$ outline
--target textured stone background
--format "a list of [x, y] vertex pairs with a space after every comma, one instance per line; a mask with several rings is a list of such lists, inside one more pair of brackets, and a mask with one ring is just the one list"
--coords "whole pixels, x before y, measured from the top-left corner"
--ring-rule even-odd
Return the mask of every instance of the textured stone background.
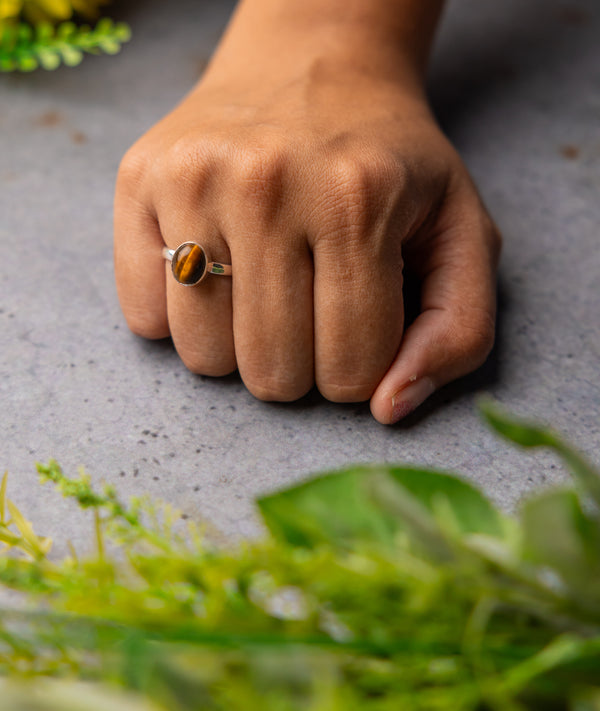
[[479, 372], [440, 391], [425, 408], [398, 427], [386, 428], [373, 421], [366, 405], [333, 405], [314, 394], [293, 405], [263, 404], [247, 393], [237, 376], [215, 381], [188, 373], [168, 342], [146, 343], [129, 334], [121, 315], [113, 285], [111, 232], [113, 183], [119, 160], [128, 146], [176, 103], [192, 85], [216, 43], [233, 4], [224, 0], [116, 3], [113, 9], [133, 26], [134, 38], [117, 58], [88, 57], [80, 68], [0, 77], [0, 397], [1, 467], [11, 471], [11, 495], [46, 534], [77, 539], [88, 536], [89, 518], [67, 513], [67, 503], [36, 484], [34, 461], [56, 457], [69, 472], [83, 464], [96, 478], [116, 483], [124, 495], [146, 493], [173, 501], [190, 517], [206, 517], [227, 534], [250, 535], [259, 531], [251, 503], [254, 496], [317, 471], [355, 461], [411, 461], [462, 471], [508, 509], [533, 486], [565, 479], [552, 456], [523, 454], [494, 439], [480, 423], [474, 405], [478, 392], [491, 392], [514, 411], [552, 422], [597, 461], [600, 457], [600, 41], [600, 6], [596, 0], [506, 0], [502, 2], [452, 1], [440, 35], [431, 72], [431, 96], [441, 121], [462, 153], [506, 239], [501, 271], [498, 343], [489, 361]]

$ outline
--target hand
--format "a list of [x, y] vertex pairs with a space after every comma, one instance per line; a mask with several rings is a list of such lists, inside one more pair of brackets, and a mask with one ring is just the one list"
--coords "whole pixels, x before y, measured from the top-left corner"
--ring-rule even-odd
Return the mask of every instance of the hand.
[[[494, 339], [496, 266], [500, 240], [461, 161], [433, 120], [416, 75], [386, 47], [367, 57], [296, 48], [290, 38], [284, 60], [273, 62], [273, 51], [254, 47], [251, 61], [241, 60], [245, 53], [222, 50], [198, 87], [169, 115], [146, 134], [125, 156], [118, 176], [115, 209], [115, 265], [119, 296], [130, 330], [149, 339], [171, 336], [182, 361], [194, 372], [220, 377], [238, 368], [244, 383], [256, 397], [267, 400], [295, 400], [316, 384], [322, 395], [335, 402], [371, 400], [372, 413], [382, 424], [398, 421], [442, 385], [477, 368], [486, 358]], [[204, 245], [212, 260], [232, 264], [233, 278], [211, 276], [192, 289], [176, 283], [161, 253], [164, 244], [172, 248], [189, 239]], [[422, 312], [404, 333], [402, 271], [406, 261], [422, 280]]]

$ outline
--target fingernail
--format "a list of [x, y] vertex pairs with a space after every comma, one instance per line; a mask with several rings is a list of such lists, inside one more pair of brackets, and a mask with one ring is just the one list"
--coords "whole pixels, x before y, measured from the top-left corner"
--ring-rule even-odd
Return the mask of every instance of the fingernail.
[[392, 397], [392, 423], [396, 423], [401, 419], [405, 417], [415, 409], [428, 397], [436, 390], [432, 378], [424, 377], [420, 379], [413, 378], [409, 380], [405, 386]]

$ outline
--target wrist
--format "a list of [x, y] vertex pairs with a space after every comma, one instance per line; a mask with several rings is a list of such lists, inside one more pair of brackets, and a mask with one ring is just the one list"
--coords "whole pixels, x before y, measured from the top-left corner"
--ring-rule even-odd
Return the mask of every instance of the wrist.
[[236, 74], [243, 81], [281, 75], [282, 79], [304, 75], [316, 65], [334, 71], [338, 68], [383, 79], [402, 82], [416, 92], [422, 92], [426, 64], [436, 24], [443, 4], [442, 0], [280, 0], [241, 0], [239, 5], [204, 77], [203, 83], [219, 83], [224, 76], [230, 79]]

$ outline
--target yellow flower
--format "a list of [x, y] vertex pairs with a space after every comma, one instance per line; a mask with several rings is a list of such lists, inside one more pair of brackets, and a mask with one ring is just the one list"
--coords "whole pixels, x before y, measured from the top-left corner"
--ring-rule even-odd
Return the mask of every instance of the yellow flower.
[[0, 0], [0, 21], [13, 18], [19, 15], [23, 4], [22, 0]]
[[90, 18], [97, 16], [99, 6], [106, 4], [110, 0], [0, 0], [0, 23], [4, 20], [16, 19], [21, 16], [33, 23], [44, 21], [57, 22], [69, 19], [74, 12]]

